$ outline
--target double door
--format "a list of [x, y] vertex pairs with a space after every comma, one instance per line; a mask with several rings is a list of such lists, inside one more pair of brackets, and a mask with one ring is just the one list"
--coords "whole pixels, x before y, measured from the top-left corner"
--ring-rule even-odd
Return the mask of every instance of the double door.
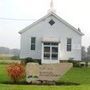
[[43, 59], [46, 60], [58, 60], [58, 44], [56, 43], [57, 44], [53, 43], [55, 44], [51, 43], [49, 45], [45, 45], [44, 43], [43, 50]]

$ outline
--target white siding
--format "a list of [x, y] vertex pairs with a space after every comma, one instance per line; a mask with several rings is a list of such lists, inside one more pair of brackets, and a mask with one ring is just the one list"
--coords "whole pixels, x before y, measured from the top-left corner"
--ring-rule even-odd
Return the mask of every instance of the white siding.
[[[41, 59], [41, 47], [42, 49], [41, 45], [42, 47], [41, 41], [43, 37], [52, 37], [59, 38], [60, 40], [60, 55], [59, 59], [62, 60], [68, 60], [70, 58], [74, 58], [76, 60], [81, 60], [81, 36], [76, 32], [72, 30], [70, 29], [72, 28], [70, 28], [61, 22], [53, 16], [50, 16], [46, 19], [45, 19], [41, 22], [35, 25], [28, 30], [21, 34], [21, 52], [20, 57], [22, 58], [31, 57], [35, 59]], [[72, 51], [70, 52], [65, 51], [67, 50], [66, 47], [67, 49], [67, 38], [72, 38]], [[36, 50], [34, 51], [35, 50], [30, 50], [31, 42], [31, 37], [36, 37]], [[51, 26], [48, 22], [51, 20], [52, 18], [55, 22], [55, 24]]]

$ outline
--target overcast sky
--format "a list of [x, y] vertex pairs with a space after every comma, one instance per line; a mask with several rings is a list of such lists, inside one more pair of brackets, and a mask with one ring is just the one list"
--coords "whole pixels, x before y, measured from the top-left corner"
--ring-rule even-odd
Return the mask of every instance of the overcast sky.
[[[50, 0], [0, 0], [0, 46], [3, 46], [11, 48], [20, 48], [20, 34], [19, 36], [18, 31], [22, 30], [22, 29], [43, 16], [46, 15], [50, 5]], [[84, 34], [85, 34], [82, 39], [82, 45], [86, 46], [86, 47], [90, 45], [90, 0], [54, 0], [54, 7], [56, 10], [56, 14], [58, 15], [72, 25], [77, 28], [79, 27]]]

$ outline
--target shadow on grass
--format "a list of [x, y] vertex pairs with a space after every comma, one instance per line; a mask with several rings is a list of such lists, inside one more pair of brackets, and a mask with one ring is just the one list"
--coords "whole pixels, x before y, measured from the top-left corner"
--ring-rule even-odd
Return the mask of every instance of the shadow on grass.
[[55, 82], [54, 84], [48, 83], [37, 83], [39, 84], [35, 83], [28, 83], [24, 81], [15, 83], [13, 82], [7, 81], [3, 81], [5, 82], [0, 82], [0, 83], [10, 85], [8, 84], [13, 85], [50, 85], [63, 86], [67, 86], [76, 85], [80, 85], [80, 83], [68, 82]]
[[80, 83], [70, 82], [56, 82], [56, 85], [62, 85], [66, 86], [69, 85], [67, 86], [76, 85], [80, 85]]
[[24, 81], [20, 82], [16, 82], [16, 83], [9, 81], [3, 81], [5, 82], [0, 82], [1, 84], [5, 84], [10, 85], [8, 84], [13, 85], [30, 85], [30, 84]]

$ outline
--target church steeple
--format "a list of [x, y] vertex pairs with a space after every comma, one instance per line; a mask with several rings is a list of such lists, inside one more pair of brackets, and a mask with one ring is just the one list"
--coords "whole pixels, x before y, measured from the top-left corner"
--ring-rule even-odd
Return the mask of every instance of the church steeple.
[[51, 0], [50, 7], [50, 8], [52, 11], [54, 7], [53, 0]]
[[50, 5], [50, 9], [47, 11], [52, 12], [54, 12], [55, 14], [56, 10], [54, 8], [54, 4], [53, 0], [51, 0]]

